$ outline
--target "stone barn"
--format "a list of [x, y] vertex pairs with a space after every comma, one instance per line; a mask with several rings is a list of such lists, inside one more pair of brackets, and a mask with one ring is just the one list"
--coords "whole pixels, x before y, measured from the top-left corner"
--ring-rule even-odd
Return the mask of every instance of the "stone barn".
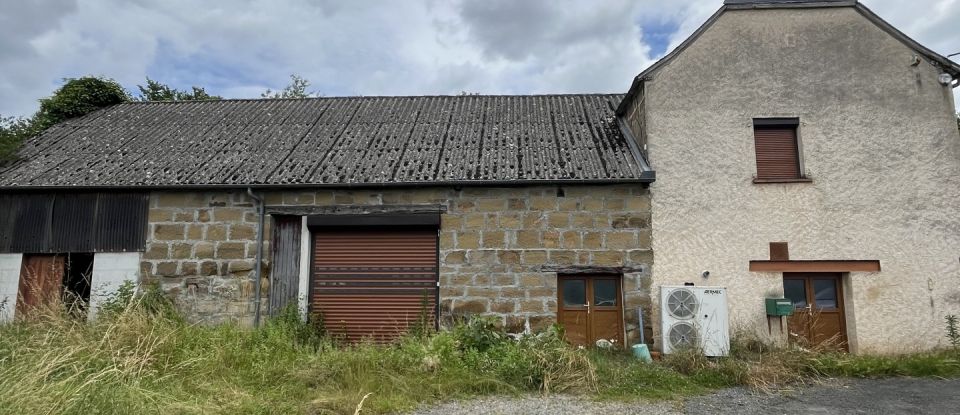
[[[240, 321], [247, 324], [291, 306], [322, 319], [329, 330], [355, 340], [365, 336], [388, 338], [425, 319], [432, 325], [447, 317], [478, 314], [495, 316], [511, 331], [537, 330], [567, 316], [581, 324], [569, 333], [579, 342], [638, 339], [637, 309], [649, 306], [649, 273], [652, 260], [648, 185], [655, 177], [614, 110], [622, 95], [543, 95], [293, 99], [121, 104], [53, 127], [21, 149], [21, 161], [2, 173], [3, 278], [8, 298], [17, 298], [17, 278], [28, 293], [29, 264], [76, 263], [78, 257], [92, 263], [92, 298], [124, 277], [159, 283], [194, 321]], [[595, 307], [595, 321], [583, 320], [579, 309], [563, 313], [557, 287]], [[98, 273], [100, 258], [121, 258], [110, 275]], [[22, 301], [7, 310], [8, 318], [27, 304]]]

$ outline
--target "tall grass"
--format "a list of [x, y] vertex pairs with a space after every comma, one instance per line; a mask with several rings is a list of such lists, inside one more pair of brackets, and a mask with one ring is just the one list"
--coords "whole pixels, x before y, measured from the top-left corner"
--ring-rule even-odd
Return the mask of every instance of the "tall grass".
[[57, 307], [45, 307], [31, 313], [26, 319], [0, 327], [0, 413], [201, 413], [213, 410], [219, 412], [294, 412], [304, 410], [310, 388], [286, 380], [287, 375], [314, 361], [313, 349], [292, 341], [283, 324], [272, 324], [261, 330], [251, 331], [232, 326], [203, 327], [188, 325], [183, 320], [164, 317], [143, 306], [147, 300], [141, 297], [129, 303], [123, 311], [105, 314], [95, 323], [86, 323]]
[[691, 350], [669, 356], [661, 363], [645, 364], [621, 352], [584, 350], [567, 346], [559, 328], [511, 340], [488, 319], [474, 319], [440, 333], [420, 332], [391, 345], [362, 344], [349, 346], [334, 343], [316, 327], [301, 322], [293, 308], [256, 330], [233, 325], [203, 326], [187, 324], [155, 289], [141, 295], [125, 294], [107, 305], [96, 322], [86, 323], [61, 306], [43, 307], [14, 323], [0, 326], [0, 414], [48, 413], [65, 414], [116, 413], [203, 414], [216, 413], [311, 413], [315, 414], [384, 413], [407, 410], [426, 403], [491, 394], [574, 393], [606, 399], [673, 399], [732, 385], [748, 385], [764, 390], [824, 376], [960, 375], [960, 369], [954, 353], [898, 357], [859, 357], [787, 347], [775, 348], [756, 341], [737, 341], [730, 358], [708, 359]]
[[586, 351], [568, 347], [556, 329], [516, 341], [503, 337], [482, 346], [467, 340], [491, 332], [486, 324], [473, 327], [465, 325], [453, 331], [408, 337], [393, 345], [362, 344], [350, 346], [337, 345], [300, 320], [294, 309], [254, 330], [231, 325], [209, 326], [192, 325], [173, 314], [163, 298], [149, 293], [142, 296], [129, 296], [129, 302], [108, 304], [96, 322], [82, 322], [60, 306], [45, 307], [12, 324], [0, 326], [0, 414], [45, 413], [81, 414], [98, 413], [354, 413], [358, 407], [365, 413], [386, 413], [440, 400], [491, 394], [589, 392], [598, 389], [592, 362]]

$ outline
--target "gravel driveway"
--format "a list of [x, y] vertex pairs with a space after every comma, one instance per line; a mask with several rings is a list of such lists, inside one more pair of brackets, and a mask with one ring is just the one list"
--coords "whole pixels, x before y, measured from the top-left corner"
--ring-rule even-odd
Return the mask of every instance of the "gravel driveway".
[[726, 413], [767, 415], [772, 414], [949, 414], [960, 413], [960, 379], [948, 380], [901, 378], [876, 380], [836, 380], [817, 386], [805, 387], [773, 394], [755, 393], [742, 388], [733, 388], [679, 402], [642, 402], [624, 403], [594, 402], [588, 399], [570, 396], [507, 398], [487, 398], [463, 402], [453, 402], [416, 411], [413, 415], [520, 414], [544, 414], [607, 415], [612, 413], [625, 414], [707, 414]]

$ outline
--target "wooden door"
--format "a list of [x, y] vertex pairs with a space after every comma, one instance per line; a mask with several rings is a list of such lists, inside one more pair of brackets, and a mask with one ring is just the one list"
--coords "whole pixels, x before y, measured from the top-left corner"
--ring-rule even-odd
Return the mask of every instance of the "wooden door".
[[53, 304], [61, 298], [63, 286], [65, 269], [65, 257], [60, 255], [24, 255], [22, 263], [19, 285], [19, 292], [16, 307], [16, 316], [25, 316], [31, 311], [39, 307]]
[[845, 326], [845, 315], [843, 306], [842, 283], [841, 275], [834, 273], [784, 273], [784, 289], [785, 297], [791, 300], [794, 306], [794, 314], [788, 318], [788, 328], [791, 340], [807, 346], [848, 350]]
[[558, 322], [563, 326], [568, 341], [575, 345], [592, 346], [599, 340], [604, 339], [612, 342], [619, 347], [623, 347], [623, 322], [621, 280], [619, 276], [578, 276], [560, 276], [558, 287]]

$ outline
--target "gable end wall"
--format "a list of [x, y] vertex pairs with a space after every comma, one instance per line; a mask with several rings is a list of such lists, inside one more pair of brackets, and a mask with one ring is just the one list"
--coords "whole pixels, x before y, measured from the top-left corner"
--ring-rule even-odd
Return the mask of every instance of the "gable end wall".
[[[763, 298], [782, 295], [781, 273], [750, 273], [749, 260], [768, 259], [768, 242], [789, 241], [791, 259], [878, 259], [883, 272], [846, 274], [848, 330], [855, 352], [901, 352], [943, 345], [943, 315], [960, 312], [960, 148], [951, 89], [937, 83], [938, 69], [927, 60], [911, 66], [916, 53], [851, 8], [727, 10], [703, 35], [645, 82], [648, 152], [659, 179], [651, 187], [653, 210], [654, 287], [691, 281], [706, 285], [722, 285], [730, 289], [732, 327], [767, 336]], [[798, 117], [803, 170], [812, 183], [753, 184], [756, 171], [752, 126], [753, 117]], [[708, 282], [697, 278], [704, 269], [712, 272]]]

